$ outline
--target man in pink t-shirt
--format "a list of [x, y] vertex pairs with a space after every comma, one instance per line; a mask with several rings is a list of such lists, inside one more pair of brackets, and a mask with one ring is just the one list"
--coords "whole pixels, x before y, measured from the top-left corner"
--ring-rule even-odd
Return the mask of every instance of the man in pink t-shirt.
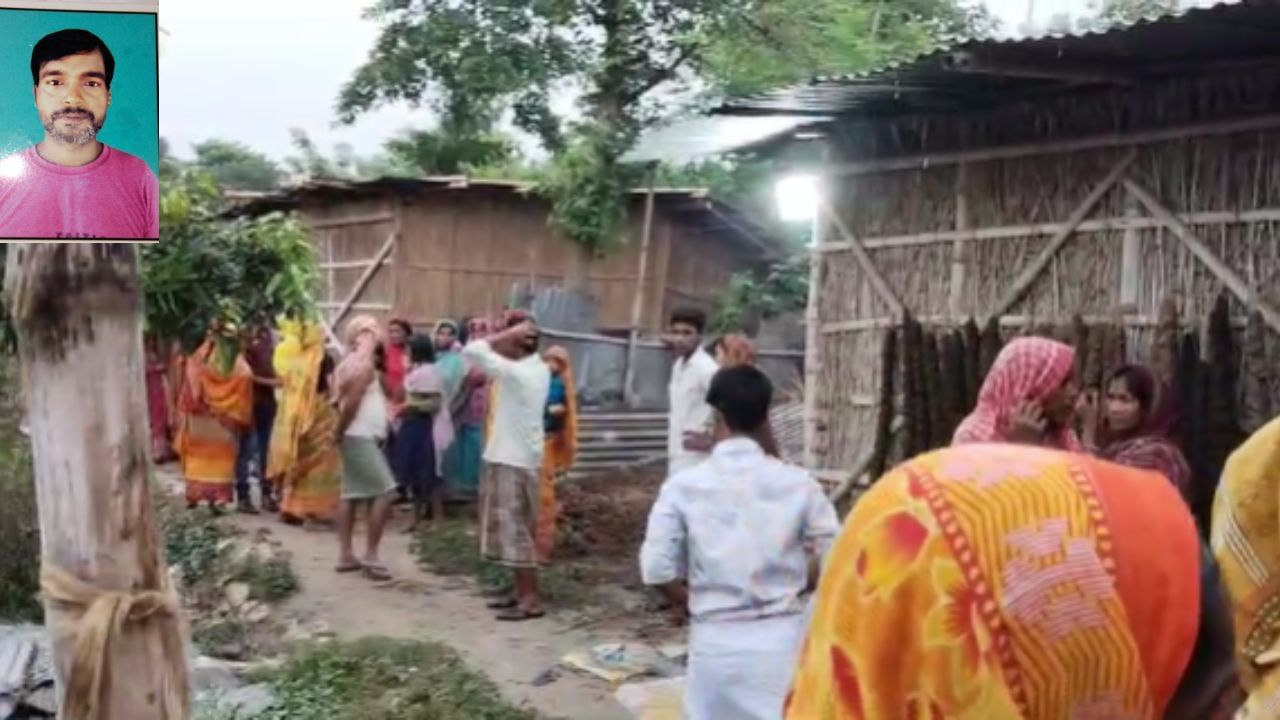
[[143, 160], [97, 141], [111, 101], [110, 87], [115, 69], [114, 58], [102, 40], [86, 30], [70, 29], [48, 34], [35, 45], [30, 62], [36, 107], [45, 130], [43, 142], [0, 160], [0, 239], [48, 238], [151, 239], [159, 238], [159, 188], [157, 179]]

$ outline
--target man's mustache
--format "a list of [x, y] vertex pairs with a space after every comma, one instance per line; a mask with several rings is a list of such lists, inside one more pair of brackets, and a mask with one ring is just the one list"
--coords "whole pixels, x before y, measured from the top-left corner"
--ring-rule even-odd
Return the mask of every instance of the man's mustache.
[[90, 120], [91, 122], [96, 121], [94, 114], [86, 110], [65, 109], [56, 111], [51, 115], [51, 119], [56, 120], [65, 117], [81, 117]]

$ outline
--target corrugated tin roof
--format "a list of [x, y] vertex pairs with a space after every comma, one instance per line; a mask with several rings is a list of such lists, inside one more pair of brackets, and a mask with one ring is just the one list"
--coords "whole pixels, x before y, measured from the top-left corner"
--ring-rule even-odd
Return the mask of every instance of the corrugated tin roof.
[[1280, 61], [1280, 0], [1244, 0], [1188, 10], [1182, 13], [1095, 32], [1016, 39], [970, 41], [868, 73], [822, 78], [754, 96], [728, 100], [712, 112], [723, 115], [790, 114], [801, 116], [921, 114], [961, 110], [1101, 84], [1127, 84], [1135, 79], [1242, 62]]
[[682, 119], [646, 131], [634, 147], [620, 159], [625, 163], [639, 163], [662, 162], [680, 164], [708, 156], [723, 154], [744, 147], [757, 145], [793, 132], [809, 124], [827, 121], [828, 117], [800, 117], [787, 115], [735, 116], [723, 115]]

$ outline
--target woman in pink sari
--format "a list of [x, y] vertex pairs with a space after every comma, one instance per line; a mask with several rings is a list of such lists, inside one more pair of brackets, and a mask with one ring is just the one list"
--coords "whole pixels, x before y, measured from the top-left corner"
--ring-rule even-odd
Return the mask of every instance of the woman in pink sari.
[[1044, 338], [1028, 337], [1013, 340], [1001, 351], [983, 383], [975, 410], [957, 427], [952, 445], [976, 443], [1012, 443], [1037, 445], [1074, 452], [1083, 452], [1084, 448], [1072, 428], [1078, 391], [1073, 377], [1075, 350], [1068, 345]]

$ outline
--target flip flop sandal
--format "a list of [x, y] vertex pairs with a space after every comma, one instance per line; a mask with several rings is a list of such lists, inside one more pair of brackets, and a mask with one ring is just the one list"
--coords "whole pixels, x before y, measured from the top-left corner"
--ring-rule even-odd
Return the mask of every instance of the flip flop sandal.
[[486, 607], [489, 609], [498, 610], [505, 610], [515, 608], [518, 606], [518, 600], [512, 596], [508, 598], [499, 598], [486, 603]]
[[545, 617], [545, 611], [541, 610], [527, 610], [517, 607], [498, 613], [495, 617], [495, 620], [503, 622], [516, 622]]
[[380, 582], [387, 581], [392, 579], [392, 575], [386, 567], [381, 565], [365, 564], [363, 568], [365, 576], [371, 580]]
[[335, 567], [335, 572], [339, 573], [339, 574], [355, 572], [365, 568], [359, 561], [352, 563], [340, 564]]

